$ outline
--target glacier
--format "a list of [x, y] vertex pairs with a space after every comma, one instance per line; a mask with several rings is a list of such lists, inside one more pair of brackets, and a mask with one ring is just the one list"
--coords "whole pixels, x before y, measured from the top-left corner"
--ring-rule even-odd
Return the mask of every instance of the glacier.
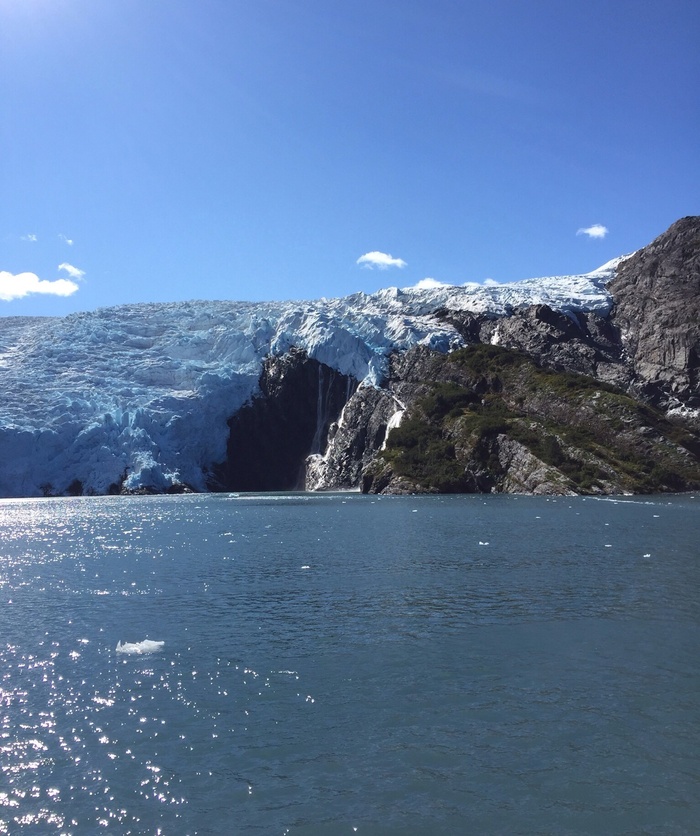
[[344, 298], [262, 303], [217, 301], [123, 305], [63, 317], [0, 317], [0, 463], [0, 496], [37, 496], [78, 492], [103, 495], [119, 489], [165, 491], [185, 484], [204, 492], [211, 468], [226, 457], [229, 418], [255, 395], [265, 357], [283, 355], [293, 347], [305, 350], [308, 356], [368, 386], [381, 386], [390, 353], [421, 345], [446, 353], [464, 344], [457, 330], [434, 314], [440, 308], [503, 317], [522, 307], [545, 304], [564, 313], [591, 312], [607, 316], [613, 304], [607, 286], [623, 256], [587, 274], [538, 278], [505, 284], [387, 288], [372, 294], [356, 293]]

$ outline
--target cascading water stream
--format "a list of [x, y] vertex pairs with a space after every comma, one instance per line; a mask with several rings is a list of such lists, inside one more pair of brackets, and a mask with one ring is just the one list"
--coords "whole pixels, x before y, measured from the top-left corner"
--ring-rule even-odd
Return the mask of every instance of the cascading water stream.
[[[322, 454], [322, 446], [330, 421], [330, 399], [335, 373], [332, 369], [327, 369], [328, 373], [328, 382], [323, 381], [326, 369], [320, 364], [318, 368], [318, 385], [316, 419], [316, 427], [310, 450], [310, 455]], [[347, 388], [350, 389], [350, 379], [348, 379]]]

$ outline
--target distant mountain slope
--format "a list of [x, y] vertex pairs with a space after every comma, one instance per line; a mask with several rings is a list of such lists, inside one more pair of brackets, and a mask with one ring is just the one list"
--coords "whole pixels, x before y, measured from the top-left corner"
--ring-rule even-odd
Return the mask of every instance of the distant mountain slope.
[[[425, 413], [426, 381], [419, 376], [426, 357], [435, 359], [434, 375], [444, 374], [446, 356], [467, 345], [486, 343], [520, 351], [541, 367], [588, 375], [659, 407], [675, 411], [691, 433], [697, 420], [698, 388], [697, 244], [700, 218], [681, 220], [645, 250], [586, 275], [528, 280], [508, 285], [390, 289], [338, 299], [277, 303], [198, 302], [123, 306], [61, 318], [3, 318], [0, 326], [0, 496], [224, 489], [314, 487], [359, 487], [365, 475], [387, 463], [387, 455], [377, 458], [387, 440], [387, 429]], [[484, 480], [459, 488], [511, 490], [516, 483]], [[623, 483], [602, 479], [595, 490], [619, 489]], [[671, 489], [681, 482], [657, 480], [656, 487]], [[626, 482], [630, 490], [647, 489], [647, 483]], [[692, 462], [675, 471], [692, 476]], [[645, 455], [658, 456], [652, 444]], [[531, 489], [547, 489], [526, 480]]]

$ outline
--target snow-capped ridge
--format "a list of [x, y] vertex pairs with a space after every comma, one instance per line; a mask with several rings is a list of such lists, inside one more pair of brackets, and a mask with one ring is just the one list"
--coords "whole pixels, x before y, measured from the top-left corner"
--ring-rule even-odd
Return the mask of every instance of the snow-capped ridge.
[[625, 255], [619, 256], [610, 260], [594, 270], [584, 274], [587, 277], [593, 279], [601, 279], [607, 282], [611, 280], [615, 276], [617, 269], [622, 262], [633, 256], [636, 252], [632, 252]]

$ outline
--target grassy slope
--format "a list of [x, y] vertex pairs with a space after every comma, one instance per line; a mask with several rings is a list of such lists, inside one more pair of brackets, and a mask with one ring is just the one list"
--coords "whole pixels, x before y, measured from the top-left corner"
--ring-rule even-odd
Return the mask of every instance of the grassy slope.
[[638, 402], [621, 391], [586, 376], [543, 370], [524, 354], [481, 343], [445, 356], [431, 356], [427, 378], [420, 387], [424, 394], [412, 405], [400, 426], [392, 431], [377, 466], [423, 490], [450, 492], [507, 489], [508, 471], [502, 452], [506, 440], [519, 443], [543, 464], [544, 477], [579, 493], [596, 493], [678, 491], [700, 487], [700, 438], [671, 423], [661, 412]]

